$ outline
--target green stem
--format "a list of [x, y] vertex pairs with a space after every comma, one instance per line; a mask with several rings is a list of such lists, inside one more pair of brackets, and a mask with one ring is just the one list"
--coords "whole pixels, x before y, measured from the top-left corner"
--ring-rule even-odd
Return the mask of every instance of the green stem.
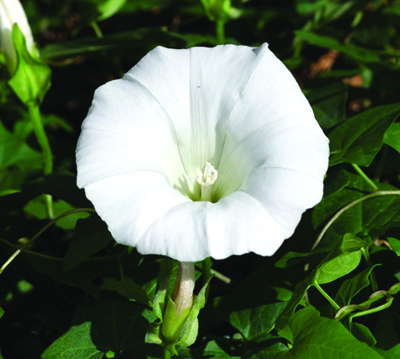
[[356, 205], [362, 202], [371, 198], [379, 196], [394, 195], [400, 195], [400, 190], [396, 191], [378, 191], [371, 193], [352, 202], [347, 205], [337, 212], [325, 226], [320, 233], [317, 238], [311, 250], [312, 251], [315, 249], [320, 242], [327, 231], [334, 222], [345, 212]]
[[335, 309], [336, 311], [340, 310], [340, 306], [323, 290], [317, 282], [313, 283], [313, 284], [318, 290], [330, 303]]
[[226, 43], [225, 36], [225, 28], [224, 30], [225, 21], [223, 20], [216, 20], [216, 31], [217, 39], [219, 44], [224, 44]]
[[354, 164], [352, 164], [353, 167], [358, 173], [371, 187], [374, 191], [378, 191], [379, 189], [376, 185], [361, 169], [358, 165]]
[[[373, 292], [374, 292], [378, 291], [378, 287], [375, 274], [372, 269], [370, 275], [370, 279], [371, 285]], [[370, 257], [369, 252], [367, 248], [362, 248], [362, 252], [365, 259], [369, 267], [372, 267], [372, 262]]]
[[[40, 112], [39, 105], [31, 101], [28, 105], [29, 114], [37, 140], [41, 148], [43, 156], [44, 164], [43, 171], [45, 175], [50, 175], [53, 171], [53, 157], [49, 142], [46, 134], [44, 128]], [[52, 201], [52, 197], [47, 194], [44, 197], [46, 205], [46, 211], [48, 219], [53, 219], [54, 217]]]
[[95, 209], [86, 208], [83, 208], [79, 209], [74, 209], [66, 212], [62, 214], [56, 218], [52, 220], [40, 230], [22, 247], [15, 252], [13, 254], [0, 269], [0, 273], [1, 275], [6, 268], [20, 252], [25, 250], [25, 248], [32, 244], [37, 238], [55, 223], [61, 219], [69, 215], [74, 213], [85, 212], [91, 212], [95, 213]]
[[99, 37], [99, 39], [103, 38], [103, 35], [101, 30], [97, 23], [98, 22], [92, 21], [91, 21], [90, 25], [91, 25], [98, 39]]

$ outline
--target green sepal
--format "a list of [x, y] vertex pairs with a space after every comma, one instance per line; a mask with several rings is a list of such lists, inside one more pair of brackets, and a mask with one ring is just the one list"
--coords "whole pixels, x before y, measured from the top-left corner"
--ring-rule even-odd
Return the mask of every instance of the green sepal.
[[12, 31], [12, 37], [17, 56], [17, 65], [16, 69], [8, 83], [16, 94], [24, 104], [33, 103], [40, 104], [51, 85], [51, 69], [37, 58], [34, 58], [27, 48], [25, 37], [15, 22]]
[[191, 310], [191, 306], [187, 308], [180, 313], [177, 313], [177, 309], [175, 304], [171, 298], [169, 298], [167, 306], [164, 315], [162, 326], [162, 333], [165, 343], [170, 344], [176, 343], [180, 337], [183, 327], [188, 316]]
[[163, 315], [165, 308], [168, 296], [168, 292], [170, 279], [173, 267], [173, 264], [171, 260], [167, 258], [160, 259], [160, 271], [157, 280], [157, 284], [156, 293], [153, 302], [153, 311], [162, 322], [163, 319]]

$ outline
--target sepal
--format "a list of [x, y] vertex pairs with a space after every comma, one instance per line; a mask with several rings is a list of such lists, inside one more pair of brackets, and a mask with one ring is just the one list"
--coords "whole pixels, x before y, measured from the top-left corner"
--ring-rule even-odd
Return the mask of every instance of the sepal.
[[51, 85], [51, 71], [49, 67], [40, 61], [38, 57], [34, 56], [28, 51], [25, 38], [22, 32], [16, 23], [15, 23], [12, 30], [12, 37], [17, 57], [16, 69], [8, 83], [12, 88], [16, 94], [24, 104], [33, 103], [40, 104]]

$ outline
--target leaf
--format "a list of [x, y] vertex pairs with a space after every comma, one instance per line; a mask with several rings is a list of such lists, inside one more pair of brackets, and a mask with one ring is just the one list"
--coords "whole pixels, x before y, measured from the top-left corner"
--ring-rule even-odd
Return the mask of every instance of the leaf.
[[[346, 233], [352, 233], [363, 237], [367, 232], [370, 237], [376, 237], [380, 235], [384, 235], [387, 230], [398, 225], [400, 218], [400, 212], [398, 209], [400, 205], [400, 196], [392, 195], [386, 195], [384, 196], [377, 196], [366, 200], [354, 206], [340, 215], [333, 223], [325, 234], [317, 248], [320, 250], [331, 250], [334, 244]], [[365, 182], [360, 176], [353, 174], [349, 174], [351, 179], [350, 185], [340, 191], [326, 197], [317, 205], [312, 214], [313, 224], [316, 228], [321, 226], [337, 212], [342, 208], [355, 200], [365, 196], [370, 190]], [[384, 183], [379, 183], [380, 190], [385, 190], [392, 191], [398, 189]]]
[[4, 315], [4, 311], [0, 306], [0, 318]]
[[394, 252], [398, 255], [396, 256], [400, 256], [400, 240], [394, 238], [388, 237], [387, 239]]
[[104, 353], [96, 348], [96, 345], [93, 343], [90, 335], [92, 324], [91, 322], [85, 322], [79, 325], [72, 326], [69, 331], [59, 338], [48, 347], [42, 355], [41, 359], [101, 359]]
[[366, 242], [358, 238], [352, 234], [349, 233], [344, 235], [342, 240], [328, 255], [315, 271], [315, 275], [311, 281], [316, 282], [319, 284], [329, 283], [353, 271], [359, 264], [361, 260], [361, 249], [368, 246]]
[[[41, 197], [37, 197], [31, 201], [24, 207], [24, 211], [34, 217], [40, 219], [45, 219], [47, 218], [45, 202], [44, 198], [40, 196]], [[79, 218], [87, 218], [90, 214], [86, 212], [79, 212], [67, 216], [57, 221], [55, 224], [58, 227], [66, 230], [70, 230], [74, 229]], [[57, 217], [66, 212], [76, 208], [66, 202], [61, 200], [53, 201], [53, 209], [54, 217]]]
[[362, 62], [378, 62], [382, 61], [381, 56], [393, 56], [397, 57], [400, 55], [389, 52], [376, 50], [372, 50], [363, 48], [350, 44], [342, 44], [337, 40], [331, 37], [326, 36], [318, 35], [312, 32], [305, 30], [299, 30], [294, 32], [298, 38], [308, 42], [313, 45], [329, 49], [333, 49], [346, 54], [352, 57], [356, 60]]
[[277, 303], [269, 304], [236, 312], [231, 313], [230, 320], [231, 325], [238, 329], [247, 340], [260, 341], [267, 339], [268, 334], [273, 328], [276, 320], [283, 310], [287, 303], [283, 302], [279, 302]]
[[107, 228], [107, 225], [96, 215], [92, 215], [86, 219], [79, 219], [76, 226], [73, 238], [69, 246], [64, 262], [63, 267], [65, 271], [69, 271], [77, 265], [92, 255], [105, 248], [113, 239]]
[[[135, 302], [123, 301], [104, 300], [100, 301], [84, 301], [78, 305], [74, 315], [73, 324], [68, 332], [55, 341], [42, 355], [42, 359], [60, 359], [58, 358], [73, 359], [99, 359], [103, 357], [103, 353], [110, 351], [117, 352], [134, 349], [143, 345], [144, 334], [148, 324], [147, 322], [141, 315], [142, 308]], [[137, 357], [141, 358], [144, 356], [138, 355]]]
[[40, 169], [42, 166], [42, 162], [43, 158], [40, 153], [32, 149], [19, 137], [11, 133], [5, 128], [1, 122], [0, 123], [0, 171], [12, 165], [18, 166], [23, 169]]
[[151, 305], [151, 304], [146, 294], [142, 288], [134, 282], [131, 278], [125, 276], [121, 281], [111, 278], [104, 278], [104, 282], [100, 287], [100, 289], [119, 292], [117, 293], [121, 294], [121, 295], [139, 302], [147, 306]]
[[331, 83], [311, 89], [306, 89], [305, 94], [311, 105], [315, 116], [320, 126], [325, 130], [329, 129], [345, 120], [345, 105], [347, 97], [347, 87], [343, 82], [333, 81]]
[[341, 323], [331, 319], [321, 317], [318, 311], [313, 306], [308, 306], [293, 315], [284, 331], [277, 332], [293, 344], [289, 351], [280, 353], [274, 358], [278, 359], [301, 358], [326, 359], [335, 359], [339, 358], [354, 359], [381, 359], [383, 358], [366, 344], [358, 341]]
[[91, 322], [91, 339], [98, 349], [105, 353], [109, 351], [118, 352], [122, 350], [129, 350], [144, 344], [143, 343], [148, 324], [141, 314], [143, 310], [142, 306], [136, 302], [121, 300], [102, 300], [98, 301], [92, 300], [88, 300], [80, 303], [77, 308], [73, 320], [73, 324], [85, 322]]
[[267, 348], [261, 350], [255, 354], [247, 358], [250, 359], [271, 359], [275, 358], [278, 353], [282, 353], [288, 351], [288, 349], [284, 344], [279, 342], [275, 343], [271, 345]]
[[66, 57], [70, 57], [102, 51], [106, 51], [111, 53], [117, 51], [132, 51], [132, 49], [137, 51], [139, 47], [144, 47], [143, 54], [158, 45], [171, 46], [172, 43], [179, 47], [184, 47], [184, 40], [177, 37], [171, 32], [166, 31], [156, 28], [141, 28], [138, 30], [118, 33], [104, 36], [103, 38], [86, 38], [50, 45], [41, 50], [41, 57], [47, 59], [52, 59]]
[[293, 314], [298, 306], [303, 300], [306, 291], [312, 286], [304, 280], [297, 284], [290, 300], [276, 321], [275, 325], [277, 329], [283, 329], [287, 323], [290, 318]]
[[370, 284], [369, 275], [376, 266], [380, 266], [377, 264], [373, 266], [364, 270], [353, 277], [346, 280], [342, 283], [335, 297], [335, 302], [341, 307], [349, 305], [351, 302], [352, 298], [356, 296], [359, 292]]
[[393, 123], [385, 133], [384, 136], [384, 143], [390, 146], [396, 150], [400, 153], [400, 123]]
[[321, 251], [317, 250], [311, 252], [302, 253], [298, 252], [288, 252], [275, 263], [275, 266], [279, 268], [287, 268], [291, 267], [300, 263], [309, 263], [314, 262], [323, 258], [326, 252], [326, 250]]
[[400, 344], [397, 344], [397, 345], [393, 347], [389, 350], [385, 351], [381, 349], [377, 349], [378, 353], [381, 354], [382, 357], [386, 359], [398, 359], [400, 356]]
[[347, 120], [332, 131], [329, 135], [331, 152], [330, 165], [348, 162], [364, 166], [369, 166], [376, 155], [382, 146], [383, 142], [383, 137], [386, 131], [400, 114], [400, 104], [380, 106], [363, 112]]
[[361, 324], [357, 323], [352, 323], [351, 333], [360, 341], [366, 343], [369, 347], [374, 347], [377, 342], [376, 340], [369, 329], [365, 326]]
[[126, 1], [127, 0], [106, 0], [104, 1], [98, 5], [98, 8], [97, 8], [101, 15], [100, 15], [98, 19], [99, 21], [104, 20], [109, 18], [115, 14], [125, 5]]

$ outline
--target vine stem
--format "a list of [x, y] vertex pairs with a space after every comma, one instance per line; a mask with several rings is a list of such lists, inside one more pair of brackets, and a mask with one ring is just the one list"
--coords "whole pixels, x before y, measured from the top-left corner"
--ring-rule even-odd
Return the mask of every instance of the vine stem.
[[32, 244], [38, 237], [54, 224], [61, 219], [67, 216], [75, 213], [84, 212], [90, 212], [95, 213], [95, 210], [90, 208], [78, 208], [80, 209], [75, 209], [68, 211], [64, 213], [52, 220], [47, 224], [40, 230], [22, 247], [12, 254], [12, 255], [3, 265], [0, 269], [0, 274], [2, 274], [8, 265], [16, 258], [18, 254], [22, 251], [28, 246]]
[[375, 183], [364, 173], [358, 165], [352, 163], [353, 168], [354, 168], [361, 177], [372, 187], [374, 191], [378, 191], [379, 189]]
[[[53, 157], [50, 145], [46, 134], [44, 128], [40, 111], [38, 104], [33, 102], [28, 102], [28, 108], [29, 114], [37, 140], [41, 148], [43, 156], [44, 163], [43, 168], [44, 175], [50, 175], [53, 171]], [[49, 220], [54, 218], [53, 206], [52, 201], [52, 196], [47, 194], [44, 195], [46, 206], [46, 213]]]
[[337, 212], [325, 226], [322, 230], [318, 236], [311, 249], [312, 252], [318, 245], [327, 231], [334, 222], [345, 212], [356, 205], [362, 202], [371, 198], [381, 196], [400, 195], [400, 190], [398, 191], [378, 191], [371, 193], [356, 200], [350, 203]]

